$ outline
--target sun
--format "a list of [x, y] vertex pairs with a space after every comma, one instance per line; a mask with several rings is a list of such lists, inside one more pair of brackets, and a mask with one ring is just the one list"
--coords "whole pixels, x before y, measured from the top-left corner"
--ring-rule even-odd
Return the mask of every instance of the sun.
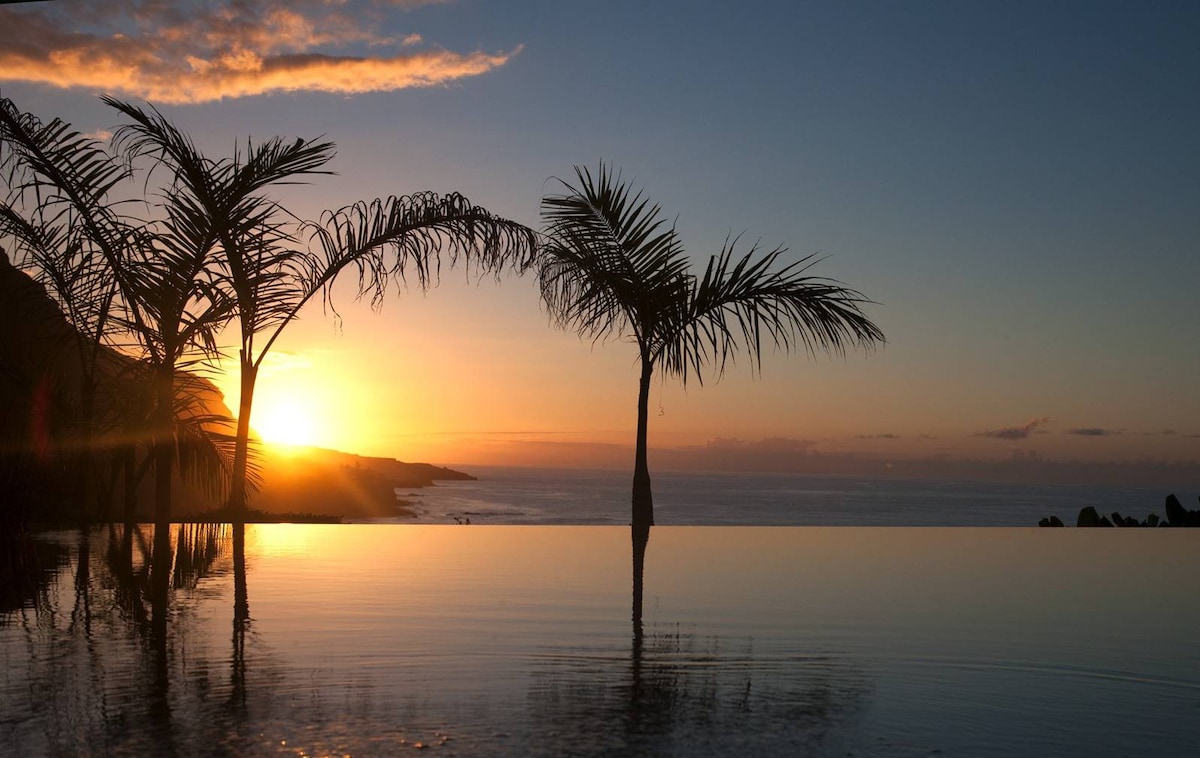
[[319, 445], [321, 441], [315, 418], [308, 405], [295, 398], [286, 396], [257, 399], [251, 417], [251, 426], [265, 442], [296, 446], [312, 446]]

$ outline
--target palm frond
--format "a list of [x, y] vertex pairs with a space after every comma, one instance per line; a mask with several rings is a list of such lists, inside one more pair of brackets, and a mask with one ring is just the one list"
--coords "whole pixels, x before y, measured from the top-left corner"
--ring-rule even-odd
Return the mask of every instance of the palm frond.
[[[106, 152], [100, 142], [77, 133], [70, 125], [56, 118], [46, 124], [31, 114], [21, 112], [11, 100], [0, 97], [0, 162], [9, 193], [3, 204], [10, 214], [21, 215], [27, 224], [23, 232], [10, 224], [7, 229], [44, 270], [78, 274], [85, 286], [69, 291], [73, 300], [99, 302], [95, 294], [98, 278], [119, 294], [111, 303], [126, 309], [129, 323], [140, 322], [127, 274], [127, 254], [140, 235], [136, 225], [117, 211], [121, 204], [108, 198], [113, 189], [130, 177], [129, 170]], [[81, 326], [85, 334], [104, 330], [92, 322]], [[68, 290], [59, 290], [64, 302], [68, 299]]]
[[667, 226], [660, 207], [630, 189], [602, 162], [597, 173], [576, 166], [577, 185], [559, 180], [566, 193], [547, 196], [542, 202], [544, 245], [539, 277], [543, 300], [554, 323], [596, 340], [627, 333], [638, 342], [641, 360], [686, 380], [693, 375], [702, 380], [705, 369], [715, 368], [719, 376], [739, 352], [748, 352], [760, 368], [764, 345], [815, 352], [843, 353], [852, 344], [866, 348], [885, 339], [880, 329], [861, 312], [865, 297], [833, 280], [807, 275], [812, 257], [779, 267], [783, 247], [762, 254], [756, 244], [744, 254], [735, 253], [739, 240], [727, 241], [720, 254], [711, 258], [702, 277], [695, 277], [673, 226]]
[[806, 274], [816, 260], [810, 256], [783, 267], [775, 266], [786, 249], [778, 247], [762, 255], [755, 244], [743, 255], [735, 255], [736, 240], [727, 243], [720, 254], [712, 257], [688, 298], [689, 308], [663, 331], [664, 369], [686, 380], [693, 371], [702, 382], [705, 367], [715, 367], [718, 377], [739, 352], [748, 353], [759, 371], [765, 345], [788, 351], [801, 349], [812, 357], [819, 352], [842, 354], [852, 345], [867, 349], [886, 340], [882, 332], [862, 311], [862, 305], [871, 303], [860, 293], [833, 280]]
[[633, 194], [603, 162], [595, 177], [587, 168], [575, 167], [578, 186], [559, 180], [566, 194], [546, 196], [542, 204], [544, 244], [542, 264], [539, 273], [542, 296], [553, 321], [594, 340], [602, 340], [630, 328], [645, 355], [654, 341], [654, 323], [661, 319], [659, 314], [674, 309], [686, 288], [687, 258], [673, 226], [667, 226], [659, 205], [653, 204], [639, 192]]
[[342, 270], [352, 267], [356, 272], [360, 296], [369, 294], [373, 305], [380, 304], [391, 283], [406, 283], [411, 275], [422, 289], [437, 283], [444, 253], [451, 267], [461, 260], [469, 267], [498, 275], [508, 267], [523, 273], [534, 263], [538, 249], [536, 234], [522, 224], [494, 215], [456, 192], [443, 196], [429, 191], [357, 203], [323, 214], [320, 221], [304, 225], [310, 241], [315, 241], [318, 252], [310, 252], [304, 259], [304, 287], [311, 294], [323, 291], [326, 307], [332, 307], [327, 287]]
[[[237, 441], [235, 420], [225, 415], [213, 413], [209, 407], [214, 390], [211, 384], [193, 373], [180, 372], [177, 376], [174, 409], [177, 452], [181, 474], [217, 502], [223, 502], [228, 494], [234, 470], [233, 464]], [[261, 480], [261, 460], [256, 447], [251, 446], [247, 472], [247, 485], [256, 490]]]

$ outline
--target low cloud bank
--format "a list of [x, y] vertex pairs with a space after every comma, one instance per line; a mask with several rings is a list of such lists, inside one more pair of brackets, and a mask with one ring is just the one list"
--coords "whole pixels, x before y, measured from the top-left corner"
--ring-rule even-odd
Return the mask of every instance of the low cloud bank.
[[979, 432], [976, 436], [1012, 441], [1028, 439], [1039, 427], [1043, 426], [1052, 420], [1048, 417], [1034, 418], [1023, 425]]

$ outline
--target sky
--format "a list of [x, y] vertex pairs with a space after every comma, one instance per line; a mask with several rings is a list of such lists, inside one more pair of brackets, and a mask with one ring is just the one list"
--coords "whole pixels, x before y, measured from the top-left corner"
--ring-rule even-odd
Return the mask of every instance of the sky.
[[[839, 280], [874, 301], [865, 310], [887, 335], [885, 347], [839, 357], [768, 354], [758, 374], [747, 359], [703, 383], [656, 382], [651, 396], [651, 463], [779, 461], [779, 466], [954, 461], [1086, 463], [1092, 471], [1200, 461], [1200, 356], [1194, 288], [1200, 277], [1200, 8], [1194, 2], [790, 2], [784, 3], [377, 1], [79, 3], [59, 0], [0, 7], [0, 93], [43, 118], [58, 116], [100, 137], [120, 121], [96, 96], [148, 99], [213, 154], [229, 153], [238, 139], [324, 135], [339, 145], [333, 175], [278, 194], [305, 219], [358, 200], [425, 190], [458, 191], [497, 214], [537, 227], [540, 199], [578, 166], [610, 162], [664, 208], [698, 267], [732, 235], [823, 259], [812, 272]], [[341, 288], [338, 321], [315, 305], [284, 335], [261, 377], [255, 414], [263, 433], [365, 454], [456, 464], [618, 465], [631, 460], [637, 389], [636, 350], [621, 339], [596, 345], [550, 326], [531, 276], [478, 281], [448, 270], [436, 290], [399, 292], [376, 312]], [[235, 406], [237, 383], [217, 377]]]

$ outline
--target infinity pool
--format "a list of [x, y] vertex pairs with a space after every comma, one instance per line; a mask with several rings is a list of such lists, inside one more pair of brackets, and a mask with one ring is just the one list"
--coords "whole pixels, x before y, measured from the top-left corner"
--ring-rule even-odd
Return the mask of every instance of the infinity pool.
[[236, 613], [231, 529], [190, 525], [173, 529], [169, 593], [152, 592], [151, 527], [126, 535], [119, 528], [40, 534], [43, 575], [0, 612], [0, 743], [16, 754], [103, 755], [394, 755], [417, 749], [440, 755], [1193, 756], [1200, 741], [1200, 595], [1200, 536], [1189, 530], [1046, 530], [1042, 529], [655, 527], [647, 552], [642, 633], [631, 622], [631, 552], [628, 528], [531, 526], [265, 525], [246, 527], [245, 602]]

